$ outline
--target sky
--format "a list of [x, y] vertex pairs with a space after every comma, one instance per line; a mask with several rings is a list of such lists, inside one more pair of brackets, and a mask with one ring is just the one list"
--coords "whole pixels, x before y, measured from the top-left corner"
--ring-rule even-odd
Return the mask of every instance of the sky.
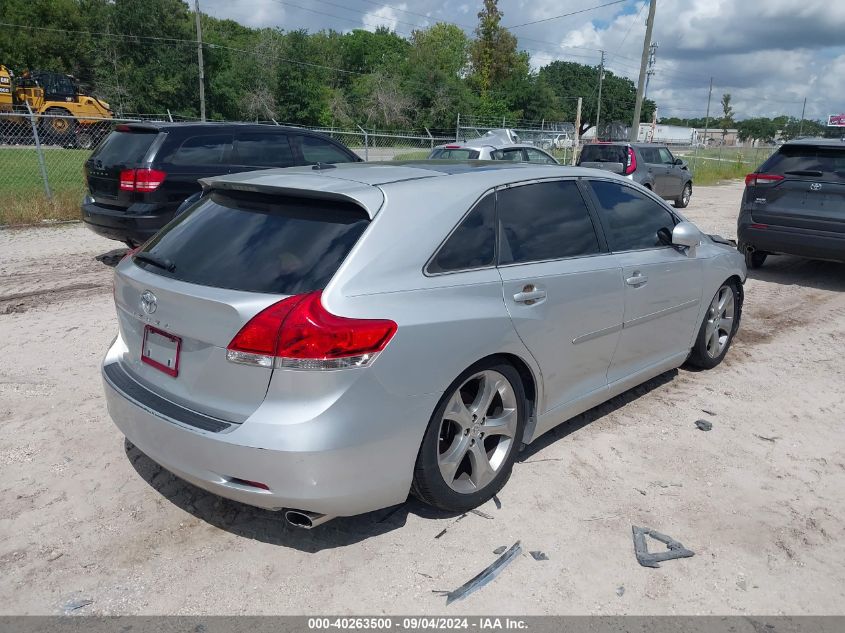
[[[713, 80], [711, 115], [721, 115], [721, 94], [730, 92], [736, 119], [784, 114], [799, 117], [806, 97], [806, 119], [826, 119], [828, 115], [845, 111], [845, 0], [657, 0], [653, 42], [658, 43], [654, 73], [648, 85], [648, 97], [657, 101], [660, 117], [701, 118], [707, 110], [709, 81]], [[519, 38], [519, 47], [530, 53], [534, 69], [558, 59], [598, 65], [601, 49], [607, 52], [607, 69], [637, 81], [648, 7], [644, 0], [623, 0], [597, 9], [613, 0], [499, 0], [504, 23]], [[202, 11], [216, 17], [232, 19], [251, 27], [278, 27], [285, 30], [306, 29], [310, 31], [368, 29], [386, 26], [403, 35], [438, 22], [453, 22], [472, 34], [482, 0], [425, 0], [381, 2], [377, 0], [200, 0]], [[548, 18], [586, 9], [590, 10], [557, 19]]]

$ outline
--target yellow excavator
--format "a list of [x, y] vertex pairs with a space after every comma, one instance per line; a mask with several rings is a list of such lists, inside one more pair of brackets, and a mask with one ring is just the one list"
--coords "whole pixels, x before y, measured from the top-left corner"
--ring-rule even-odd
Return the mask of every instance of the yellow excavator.
[[72, 76], [48, 71], [25, 71], [19, 78], [4, 65], [0, 64], [0, 118], [15, 129], [29, 124], [28, 120], [7, 115], [19, 111], [28, 104], [34, 114], [38, 116], [39, 135], [44, 143], [78, 147], [87, 149], [93, 147], [110, 129], [109, 119], [114, 115], [108, 103], [82, 91], [78, 83]]

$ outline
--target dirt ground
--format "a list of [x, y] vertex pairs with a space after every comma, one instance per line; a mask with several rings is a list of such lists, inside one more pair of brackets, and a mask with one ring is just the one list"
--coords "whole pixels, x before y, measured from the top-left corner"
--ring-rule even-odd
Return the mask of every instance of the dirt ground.
[[[844, 614], [845, 598], [845, 265], [775, 258], [748, 280], [743, 325], [726, 361], [713, 372], [673, 371], [621, 396], [541, 438], [522, 453], [497, 507], [491, 502], [465, 517], [437, 514], [416, 501], [302, 532], [285, 526], [281, 516], [217, 498], [176, 479], [126, 444], [106, 413], [97, 365], [116, 332], [110, 268], [97, 259], [114, 263], [116, 244], [75, 225], [0, 232], [0, 607], [1, 614], [410, 614]], [[705, 230], [733, 237], [742, 184], [697, 188], [687, 214]], [[682, 542], [695, 556], [647, 570], [634, 560], [631, 525], [651, 527]], [[494, 549], [521, 541], [524, 552], [489, 585], [448, 609], [439, 591], [458, 587], [496, 559]], [[713, 422], [709, 433], [695, 428], [699, 418]], [[543, 551], [549, 560], [535, 560], [528, 551]]]

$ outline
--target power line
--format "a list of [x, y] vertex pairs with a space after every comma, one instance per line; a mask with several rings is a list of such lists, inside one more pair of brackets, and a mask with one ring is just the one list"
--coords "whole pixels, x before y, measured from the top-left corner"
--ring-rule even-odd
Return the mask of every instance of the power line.
[[592, 7], [579, 10], [559, 15], [532, 21], [519, 24], [506, 26], [505, 28], [510, 29], [546, 22], [584, 13], [606, 7], [629, 1], [627, 0], [614, 0], [614, 1]]

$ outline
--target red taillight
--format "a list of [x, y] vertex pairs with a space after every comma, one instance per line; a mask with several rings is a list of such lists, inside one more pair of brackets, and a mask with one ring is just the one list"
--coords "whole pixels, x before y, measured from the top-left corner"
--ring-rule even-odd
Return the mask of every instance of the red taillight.
[[459, 145], [446, 145], [445, 144], [444, 149], [459, 149], [462, 147]]
[[751, 173], [745, 176], [745, 186], [753, 186], [761, 184], [769, 184], [784, 180], [784, 175], [770, 174]]
[[121, 191], [126, 191], [151, 192], [157, 189], [162, 183], [166, 177], [166, 173], [162, 171], [148, 168], [136, 169], [121, 170], [119, 179], [120, 181], [119, 187]]
[[632, 147], [628, 147], [628, 162], [627, 166], [625, 170], [625, 175], [629, 175], [634, 173], [637, 168], [637, 163], [635, 153]]
[[761, 224], [755, 223], [750, 225], [750, 228], [755, 229], [761, 230], [765, 230], [768, 229], [768, 225], [764, 224]]
[[386, 346], [397, 330], [397, 324], [390, 320], [356, 319], [337, 316], [328, 312], [321, 303], [321, 292], [316, 292], [290, 297], [270, 306], [258, 314], [243, 327], [228, 346], [227, 357], [229, 361], [268, 367], [274, 366], [304, 369], [334, 369], [367, 365]]

